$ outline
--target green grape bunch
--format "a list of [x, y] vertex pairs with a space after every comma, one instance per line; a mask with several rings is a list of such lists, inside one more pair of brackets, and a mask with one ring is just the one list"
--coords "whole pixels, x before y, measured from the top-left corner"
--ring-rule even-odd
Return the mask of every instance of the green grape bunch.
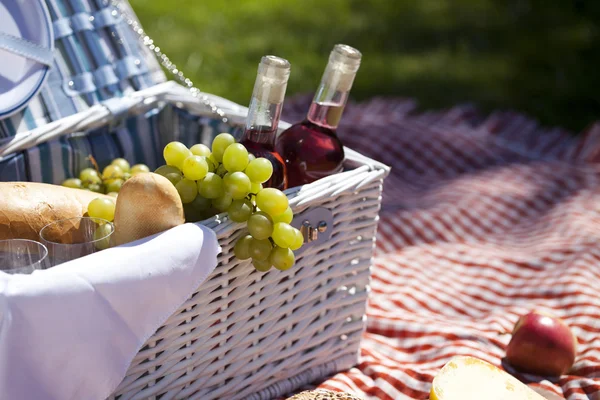
[[208, 218], [224, 211], [233, 222], [247, 224], [248, 234], [238, 239], [234, 247], [234, 255], [241, 260], [251, 259], [256, 271], [267, 271], [272, 267], [281, 270], [287, 270], [295, 264], [294, 251], [300, 249], [304, 241], [302, 233], [290, 225], [294, 217], [285, 193], [273, 188], [263, 188], [263, 184], [269, 180], [273, 172], [273, 166], [267, 158], [255, 158], [242, 144], [236, 142], [233, 136], [227, 133], [221, 133], [215, 137], [210, 148], [202, 144], [196, 144], [190, 148], [179, 142], [171, 142], [165, 146], [163, 154], [166, 164], [156, 169], [155, 173], [165, 176], [175, 186], [183, 203], [186, 221], [195, 222]]
[[128, 161], [123, 158], [119, 158], [115, 159], [107, 166], [101, 172], [94, 158], [90, 155], [89, 159], [93, 167], [86, 168], [80, 171], [78, 178], [70, 178], [63, 181], [62, 186], [86, 190], [109, 195], [116, 197], [124, 182], [136, 174], [149, 172], [149, 168], [144, 164], [138, 164], [131, 166]]

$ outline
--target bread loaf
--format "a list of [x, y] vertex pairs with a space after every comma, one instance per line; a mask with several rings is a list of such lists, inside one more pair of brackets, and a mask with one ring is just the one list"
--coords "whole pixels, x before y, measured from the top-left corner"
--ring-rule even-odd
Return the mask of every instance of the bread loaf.
[[39, 240], [39, 232], [45, 225], [59, 220], [85, 216], [89, 202], [98, 197], [105, 197], [105, 195], [79, 189], [74, 189], [61, 186], [41, 183], [19, 182], [0, 182], [0, 240], [18, 238], [34, 240]]
[[115, 231], [113, 235], [115, 244], [120, 245], [149, 236], [156, 233], [162, 232], [185, 222], [183, 207], [179, 194], [173, 185], [167, 178], [155, 173], [143, 173], [135, 175], [126, 181], [121, 188], [117, 198], [114, 221]]

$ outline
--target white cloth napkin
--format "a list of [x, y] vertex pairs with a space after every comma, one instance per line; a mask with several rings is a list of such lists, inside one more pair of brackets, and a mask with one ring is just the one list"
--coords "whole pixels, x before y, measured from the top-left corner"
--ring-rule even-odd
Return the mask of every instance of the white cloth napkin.
[[212, 272], [216, 265], [219, 246], [213, 231], [200, 225], [186, 224], [160, 234], [63, 264], [47, 270], [36, 271], [30, 275], [8, 275], [0, 272], [0, 398], [15, 400], [80, 400], [105, 399], [113, 392], [121, 381], [131, 361], [143, 344]]

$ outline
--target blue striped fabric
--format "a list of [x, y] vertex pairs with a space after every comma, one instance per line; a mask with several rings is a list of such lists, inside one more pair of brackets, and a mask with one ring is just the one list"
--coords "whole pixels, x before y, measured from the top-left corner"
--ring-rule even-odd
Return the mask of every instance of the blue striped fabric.
[[[126, 23], [110, 5], [109, 0], [45, 0], [52, 19], [55, 36], [55, 56], [54, 63], [42, 90], [21, 112], [0, 121], [0, 144], [18, 133], [28, 131], [64, 117], [75, 114], [112, 97], [120, 97], [164, 81], [165, 77], [158, 63], [150, 51], [142, 45]], [[0, 181], [24, 180], [57, 183], [90, 165], [87, 157], [92, 154], [102, 167], [112, 159], [123, 156], [131, 162], [143, 162], [154, 168], [160, 161], [160, 149], [164, 142], [162, 138], [169, 129], [158, 129], [172, 119], [180, 126], [180, 132], [187, 132], [182, 126], [187, 124], [196, 132], [203, 132], [206, 126], [213, 126], [216, 122], [199, 123], [198, 118], [191, 116], [182, 117], [182, 112], [174, 112], [169, 106], [164, 110], [153, 110], [145, 115], [133, 117], [117, 125], [104, 127], [88, 132], [74, 132], [58, 140], [46, 143], [0, 160]], [[134, 14], [126, 3], [130, 15]], [[165, 115], [179, 116], [174, 119]]]
[[83, 168], [92, 166], [88, 156], [92, 155], [102, 169], [115, 158], [122, 157], [128, 160], [131, 164], [140, 163], [146, 164], [153, 170], [164, 163], [162, 156], [162, 150], [167, 143], [173, 140], [178, 140], [189, 146], [198, 143], [210, 144], [215, 136], [221, 132], [228, 132], [238, 136], [241, 128], [223, 124], [220, 120], [192, 115], [186, 111], [168, 106], [160, 110], [156, 109], [142, 115], [131, 117], [115, 125], [101, 127], [87, 132], [74, 133], [10, 156], [0, 161], [0, 181], [31, 181], [60, 184], [65, 178], [77, 176]]

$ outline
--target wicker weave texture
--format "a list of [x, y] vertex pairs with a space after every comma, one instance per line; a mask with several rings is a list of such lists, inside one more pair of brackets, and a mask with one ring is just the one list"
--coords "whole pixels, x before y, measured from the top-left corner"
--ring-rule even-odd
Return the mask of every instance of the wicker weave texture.
[[388, 170], [369, 165], [363, 166], [289, 192], [290, 203], [296, 214], [312, 207], [324, 207], [332, 211], [334, 222], [332, 235], [326, 243], [307, 245], [297, 254], [297, 266], [284, 272], [273, 269], [266, 273], [256, 272], [248, 261], [239, 261], [233, 255], [233, 246], [238, 237], [246, 233], [245, 225], [232, 223], [221, 215], [204, 222], [216, 231], [222, 248], [217, 268], [192, 297], [179, 308], [144, 346], [132, 362], [126, 376], [110, 399], [268, 399], [285, 394], [308, 382], [350, 367], [357, 361], [360, 338], [363, 330], [372, 255], [380, 205], [383, 179]]
[[[297, 266], [285, 272], [274, 270], [264, 273], [256, 272], [248, 261], [239, 262], [233, 255], [232, 249], [236, 240], [245, 233], [245, 224], [234, 224], [221, 214], [203, 222], [217, 233], [222, 250], [217, 268], [192, 297], [184, 303], [144, 345], [132, 362], [123, 380], [109, 399], [268, 399], [285, 394], [307, 383], [348, 368], [357, 362], [360, 337], [365, 326], [364, 318], [383, 181], [390, 168], [345, 147], [347, 171], [286, 192], [295, 215], [320, 206], [331, 211], [333, 218], [331, 237], [324, 243], [307, 245], [297, 254]], [[87, 110], [37, 128], [0, 147], [0, 158], [76, 132], [84, 132], [106, 125], [119, 116], [103, 105], [94, 105]], [[165, 104], [173, 104], [197, 116], [212, 115], [188, 90], [172, 82], [166, 82], [115, 100], [114, 108], [136, 116]], [[244, 122], [247, 108], [211, 95], [206, 95], [228, 114], [228, 124], [235, 126]], [[290, 125], [281, 121], [281, 131]]]

